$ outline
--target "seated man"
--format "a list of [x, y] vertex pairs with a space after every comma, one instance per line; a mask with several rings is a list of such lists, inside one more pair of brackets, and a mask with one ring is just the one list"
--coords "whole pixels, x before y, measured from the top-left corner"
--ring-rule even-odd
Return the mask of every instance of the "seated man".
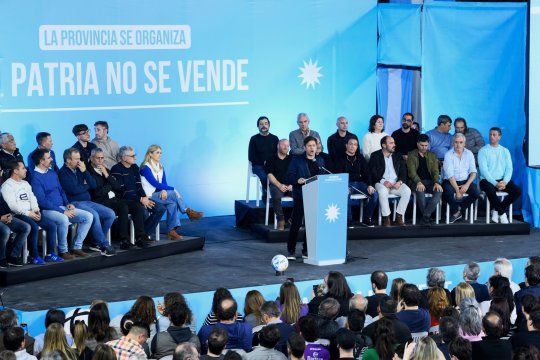
[[336, 133], [332, 134], [327, 140], [327, 149], [328, 153], [332, 159], [332, 162], [335, 164], [343, 157], [346, 150], [346, 145], [349, 139], [353, 137], [357, 139], [357, 137], [355, 134], [348, 132], [348, 128], [349, 124], [348, 120], [343, 116], [339, 116], [336, 122], [337, 129]]
[[486, 144], [482, 136], [478, 130], [473, 128], [469, 128], [465, 119], [461, 117], [459, 117], [454, 120], [455, 133], [461, 133], [465, 135], [466, 139], [466, 148], [472, 152], [476, 160], [480, 149]]
[[24, 160], [18, 148], [15, 140], [12, 134], [6, 132], [0, 134], [0, 170], [4, 170], [2, 175], [3, 180], [9, 179], [9, 172], [5, 170], [9, 167], [9, 163], [15, 161], [24, 163]]
[[119, 189], [119, 183], [116, 177], [112, 176], [109, 169], [104, 166], [105, 156], [101, 148], [95, 148], [91, 153], [89, 172], [96, 183], [96, 188], [90, 188], [89, 192], [93, 201], [112, 209], [118, 217], [118, 223], [119, 235], [121, 242], [121, 249], [126, 250], [133, 246], [130, 242], [129, 233], [130, 229], [129, 214], [133, 223], [136, 241], [148, 241], [149, 239], [144, 230], [144, 223], [145, 207], [138, 201], [118, 198], [114, 191]]
[[253, 328], [253, 344], [256, 345], [260, 343], [259, 338], [261, 329], [270, 325], [276, 326], [279, 330], [280, 335], [276, 345], [272, 346], [277, 350], [280, 351], [284, 354], [287, 354], [287, 340], [290, 334], [295, 331], [293, 326], [280, 320], [281, 313], [277, 304], [273, 301], [265, 301], [260, 308], [261, 318], [263, 325]]
[[286, 139], [281, 139], [277, 146], [277, 152], [271, 158], [266, 161], [265, 168], [270, 184], [270, 191], [272, 199], [273, 209], [278, 221], [278, 230], [283, 231], [285, 227], [285, 219], [281, 203], [281, 199], [285, 196], [290, 196], [290, 192], [292, 191], [292, 186], [287, 180], [287, 173], [291, 158], [288, 154], [289, 150], [289, 141]]
[[[479, 304], [485, 301], [491, 300], [488, 288], [485, 284], [478, 283], [477, 281], [479, 277], [480, 270], [480, 266], [475, 262], [470, 262], [464, 267], [463, 274], [463, 278], [465, 282], [469, 284], [473, 288], [475, 295], [475, 299]], [[456, 287], [451, 292], [451, 297], [452, 301], [451, 303], [455, 306], [460, 304], [456, 304], [455, 297], [456, 299]]]
[[[363, 194], [368, 196], [367, 206], [366, 210], [365, 219], [361, 219], [365, 225], [370, 227], [374, 226], [372, 219], [374, 211], [378, 201], [378, 194], [373, 186], [370, 173], [367, 162], [364, 157], [358, 150], [358, 139], [353, 135], [348, 140], [346, 144], [346, 149], [343, 156], [338, 159], [334, 169], [336, 173], [349, 173], [349, 194]], [[349, 196], [348, 207], [348, 221], [352, 223], [352, 216], [351, 205], [352, 201]]]
[[[47, 246], [52, 250], [56, 246], [57, 226], [54, 222], [42, 215], [36, 198], [29, 183], [25, 181], [27, 170], [22, 162], [13, 162], [9, 164], [10, 178], [3, 183], [1, 189], [2, 195], [10, 209], [15, 215], [15, 217], [30, 225], [30, 232], [28, 236], [28, 247], [30, 254], [28, 262], [36, 265], [40, 265], [44, 264], [44, 260], [39, 256], [38, 247], [38, 233], [40, 227], [44, 229], [46, 233]], [[48, 259], [54, 261], [63, 259], [60, 258], [56, 259]]]
[[525, 287], [514, 294], [514, 298], [517, 315], [516, 323], [520, 323], [524, 318], [522, 303], [523, 297], [528, 294], [532, 294], [538, 298], [540, 298], [540, 264], [530, 264], [525, 269]]
[[394, 139], [396, 144], [396, 153], [400, 155], [407, 161], [408, 153], [416, 149], [419, 132], [411, 127], [413, 123], [414, 117], [411, 113], [405, 113], [402, 117], [402, 127], [394, 131], [391, 135]]
[[[136, 164], [136, 156], [132, 147], [128, 146], [122, 146], [119, 151], [120, 162], [115, 165], [111, 168], [111, 175], [115, 177], [118, 181], [118, 187], [115, 191], [115, 196], [120, 199], [140, 202], [151, 214], [144, 220], [145, 234], [149, 235], [154, 231], [165, 211], [164, 207], [157, 204], [147, 197], [142, 186], [139, 167]], [[146, 248], [149, 246], [148, 239], [141, 239], [136, 242], [137, 247]]]
[[200, 357], [201, 360], [223, 360], [225, 347], [228, 341], [228, 334], [226, 330], [218, 327], [214, 327], [210, 333], [207, 342], [208, 347], [207, 354]]
[[[417, 147], [418, 148], [408, 153], [407, 164], [410, 189], [415, 189], [417, 206], [422, 217], [421, 225], [431, 225], [431, 217], [441, 199], [443, 190], [439, 182], [439, 169], [436, 154], [428, 150], [429, 144], [429, 137], [424, 134], [418, 136]], [[428, 200], [425, 196], [426, 192], [433, 196]]]
[[83, 124], [77, 124], [72, 129], [72, 133], [76, 136], [77, 142], [71, 147], [79, 150], [80, 156], [81, 156], [81, 160], [85, 162], [86, 165], [88, 165], [91, 154], [91, 150], [97, 147], [96, 145], [90, 142], [90, 133], [87, 125]]
[[214, 325], [203, 325], [199, 331], [198, 336], [203, 349], [202, 353], [206, 353], [207, 343], [208, 338], [213, 328], [218, 327], [224, 328], [228, 334], [228, 341], [226, 345], [226, 349], [242, 349], [247, 352], [251, 350], [252, 346], [252, 329], [250, 323], [240, 322], [236, 322], [237, 314], [237, 304], [235, 300], [231, 298], [225, 298], [218, 304], [216, 314], [219, 322]]
[[[111, 256], [115, 255], [115, 250], [108, 242], [106, 238], [108, 232], [115, 219], [115, 214], [113, 210], [103, 205], [91, 201], [89, 189], [94, 189], [98, 186], [82, 160], [79, 151], [73, 148], [66, 149], [63, 154], [64, 162], [64, 166], [58, 171], [58, 175], [60, 182], [69, 202], [78, 208], [89, 212], [93, 217], [91, 232], [96, 247], [104, 256]], [[85, 252], [74, 250], [74, 252], [80, 256], [87, 256]]]
[[[40, 132], [36, 135], [37, 149], [44, 149], [48, 150], [50, 154], [52, 159], [51, 168], [55, 171], [59, 170], [56, 159], [54, 151], [52, 150], [53, 142], [51, 134], [47, 132]], [[33, 162], [32, 157], [32, 153], [30, 153], [27, 158], [28, 170], [31, 172], [33, 172], [35, 168], [35, 164]]]
[[298, 327], [300, 331], [300, 335], [305, 339], [306, 344], [304, 354], [304, 359], [319, 360], [330, 360], [330, 353], [327, 347], [321, 344], [321, 340], [319, 334], [319, 329], [317, 325], [317, 319], [312, 315], [302, 316], [298, 321]]
[[419, 305], [421, 294], [416, 285], [412, 284], [404, 284], [401, 290], [401, 303], [397, 306], [401, 306], [401, 310], [396, 314], [397, 318], [405, 323], [408, 327], [411, 333], [428, 332], [430, 328], [431, 320], [430, 315], [428, 310], [419, 307]]
[[373, 295], [366, 297], [367, 305], [366, 314], [374, 318], [378, 316], [378, 307], [381, 302], [390, 298], [387, 294], [388, 276], [383, 270], [377, 270], [371, 273], [370, 279]]
[[472, 342], [472, 349], [473, 359], [512, 359], [512, 346], [508, 339], [502, 339], [502, 334], [503, 322], [500, 315], [496, 312], [490, 311], [485, 314], [482, 320], [482, 328], [485, 335], [481, 341]]
[[[479, 195], [479, 191], [477, 187], [473, 182], [476, 177], [476, 169], [474, 157], [471, 151], [465, 148], [465, 136], [460, 133], [456, 133], [453, 139], [453, 149], [449, 150], [444, 157], [443, 170], [443, 175], [444, 179], [443, 186], [444, 191], [443, 194], [445, 201], [449, 204], [451, 213], [450, 222], [453, 223], [462, 218], [461, 210], [468, 209], [470, 205], [474, 203]], [[468, 193], [468, 196], [463, 196]]]
[[289, 139], [290, 147], [291, 148], [290, 153], [294, 156], [302, 155], [305, 151], [304, 144], [304, 140], [308, 137], [313, 137], [319, 141], [317, 142], [321, 142], [320, 135], [316, 131], [309, 129], [310, 120], [307, 114], [303, 113], [299, 113], [297, 117], [297, 122], [299, 129], [291, 131], [289, 135]]
[[[287, 248], [288, 254], [287, 258], [292, 260], [296, 259], [295, 251], [298, 234], [304, 215], [302, 188], [308, 178], [318, 175], [321, 171], [321, 167], [324, 167], [325, 164], [321, 157], [316, 156], [317, 142], [316, 138], [309, 136], [304, 139], [305, 154], [294, 157], [291, 161], [287, 174], [288, 183], [293, 185], [293, 199], [294, 205], [293, 210], [292, 221], [289, 233]], [[307, 259], [307, 245], [305, 233], [304, 232], [302, 251], [302, 256]]]
[[6, 351], [12, 351], [15, 355], [17, 360], [38, 360], [35, 356], [29, 354], [25, 348], [25, 335], [24, 331], [22, 327], [13, 327], [6, 331], [3, 337], [3, 343]]
[[106, 345], [110, 346], [114, 350], [117, 359], [138, 360], [143, 360], [148, 358], [143, 347], [149, 338], [150, 336], [150, 330], [147, 324], [140, 322], [136, 322], [132, 324], [127, 335], [121, 337], [120, 339], [107, 342]]
[[257, 126], [259, 130], [259, 133], [251, 137], [248, 150], [248, 158], [251, 163], [252, 171], [260, 180], [262, 188], [262, 196], [263, 202], [266, 201], [267, 174], [264, 168], [265, 162], [271, 158], [275, 153], [276, 148], [279, 141], [278, 137], [269, 132], [270, 126], [270, 122], [268, 118], [262, 115], [257, 121]]
[[287, 360], [286, 355], [282, 352], [275, 348], [280, 340], [281, 335], [280, 330], [276, 325], [272, 324], [264, 327], [262, 329], [258, 334], [259, 345], [254, 347], [253, 350], [245, 355], [245, 360], [266, 360], [270, 359], [275, 360]]
[[97, 121], [94, 123], [95, 137], [91, 142], [97, 147], [102, 149], [104, 157], [104, 165], [109, 169], [113, 166], [119, 161], [118, 157], [119, 151], [119, 147], [118, 143], [111, 138], [108, 134], [109, 130], [109, 124], [105, 121]]
[[[507, 214], [508, 208], [521, 194], [520, 188], [515, 185], [511, 179], [513, 170], [512, 160], [508, 149], [499, 144], [502, 134], [501, 128], [494, 127], [489, 130], [489, 144], [481, 148], [478, 155], [478, 159], [480, 174], [480, 189], [486, 193], [492, 207], [491, 220], [495, 223], [501, 222], [505, 224], [509, 222]], [[499, 190], [508, 193], [502, 201], [496, 194]], [[485, 215], [490, 217], [490, 214]]]
[[[31, 229], [29, 225], [23, 221], [14, 217], [10, 209], [2, 197], [0, 197], [0, 268], [7, 268], [9, 265], [14, 266], [22, 266], [22, 259], [20, 258], [23, 249], [23, 245], [26, 241]], [[8, 241], [12, 232], [16, 233], [13, 243], [8, 247]]]
[[437, 122], [437, 127], [425, 133], [427, 134], [430, 140], [429, 143], [429, 150], [435, 153], [438, 159], [441, 161], [444, 159], [446, 153], [451, 149], [452, 145], [452, 135], [449, 133], [452, 125], [452, 119], [447, 115], [439, 115]]
[[540, 307], [536, 307], [532, 309], [527, 320], [527, 331], [522, 331], [518, 332], [511, 337], [510, 341], [515, 352], [519, 347], [533, 345], [540, 351]]
[[[34, 173], [31, 180], [32, 189], [37, 199], [39, 206], [42, 210], [42, 216], [53, 222], [57, 225], [57, 235], [59, 256], [64, 260], [69, 260], [74, 258], [68, 251], [67, 236], [69, 223], [78, 224], [76, 234], [73, 240], [73, 252], [76, 256], [83, 257], [89, 256], [82, 251], [82, 245], [85, 238], [92, 225], [93, 218], [92, 214], [84, 210], [77, 208], [69, 202], [61, 186], [57, 173], [50, 169], [52, 159], [48, 151], [44, 149], [36, 149], [33, 154], [33, 160], [36, 165]], [[44, 261], [58, 261], [58, 257], [54, 252], [55, 246], [51, 243], [47, 248], [48, 253]]]
[[407, 177], [407, 171], [406, 164], [402, 157], [395, 154], [395, 143], [393, 137], [386, 136], [381, 139], [381, 145], [382, 149], [372, 153], [369, 163], [371, 171], [371, 181], [375, 184], [375, 188], [379, 195], [379, 204], [383, 219], [383, 226], [391, 226], [390, 219], [390, 207], [388, 197], [391, 194], [400, 196], [397, 208], [396, 224], [400, 226], [405, 226], [404, 217], [405, 213], [411, 194], [410, 188], [406, 185]]

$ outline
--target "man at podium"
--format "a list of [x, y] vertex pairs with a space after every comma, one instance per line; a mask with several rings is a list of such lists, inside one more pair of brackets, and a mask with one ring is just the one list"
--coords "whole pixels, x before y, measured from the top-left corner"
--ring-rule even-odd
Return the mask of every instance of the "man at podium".
[[[288, 254], [287, 259], [293, 260], [297, 258], [295, 254], [298, 233], [304, 217], [304, 209], [302, 191], [302, 187], [306, 182], [306, 180], [314, 176], [325, 173], [324, 169], [325, 165], [324, 160], [320, 157], [316, 155], [317, 147], [317, 138], [309, 136], [304, 139], [304, 154], [297, 156], [292, 159], [288, 169], [287, 175], [289, 183], [293, 185], [293, 202], [294, 202], [291, 227], [290, 228], [287, 246]], [[303, 258], [307, 258], [307, 241], [305, 232], [303, 236], [302, 255]]]

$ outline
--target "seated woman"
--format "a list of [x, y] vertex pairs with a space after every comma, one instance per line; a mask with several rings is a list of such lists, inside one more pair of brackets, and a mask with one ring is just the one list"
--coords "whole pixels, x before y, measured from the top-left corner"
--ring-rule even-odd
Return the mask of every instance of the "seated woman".
[[159, 145], [151, 145], [146, 152], [144, 160], [141, 165], [141, 178], [142, 186], [147, 196], [157, 203], [163, 204], [167, 210], [167, 235], [169, 239], [178, 240], [182, 238], [176, 231], [180, 224], [179, 213], [187, 214], [190, 220], [198, 220], [203, 217], [204, 213], [196, 211], [186, 206], [182, 197], [174, 187], [168, 185], [163, 165], [159, 162], [163, 151]]

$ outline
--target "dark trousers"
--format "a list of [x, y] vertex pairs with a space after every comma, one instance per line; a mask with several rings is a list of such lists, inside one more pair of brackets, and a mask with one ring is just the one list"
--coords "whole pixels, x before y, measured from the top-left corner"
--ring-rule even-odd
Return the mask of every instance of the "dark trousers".
[[284, 193], [277, 187], [274, 184], [270, 183], [270, 191], [272, 199], [272, 203], [274, 212], [275, 213], [278, 220], [284, 220], [284, 215], [281, 202], [281, 199], [286, 196], [291, 196], [291, 193], [289, 192]]
[[[442, 196], [442, 192], [438, 192], [433, 190], [434, 184], [435, 184], [432, 180], [426, 179], [421, 181], [426, 188], [425, 192], [422, 192], [414, 190], [416, 194], [416, 200], [418, 208], [420, 212], [424, 218], [430, 218], [432, 214], [436, 209], [436, 207], [440, 200]], [[428, 200], [425, 196], [426, 193], [432, 194], [432, 197]]]
[[[475, 202], [479, 195], [479, 190], [475, 183], [472, 183], [469, 187], [467, 191], [468, 196], [463, 198], [459, 200], [455, 198], [455, 191], [454, 189], [448, 180], [445, 180], [442, 185], [443, 187], [443, 196], [445, 200], [450, 206], [451, 214], [455, 214], [461, 206], [461, 209], [465, 210], [469, 208], [471, 204]], [[466, 181], [456, 181], [457, 185], [460, 186], [466, 183]]]
[[[484, 179], [480, 181], [480, 186], [481, 190], [485, 192], [489, 200], [493, 210], [497, 211], [499, 215], [501, 215], [507, 212], [509, 205], [513, 203], [521, 194], [521, 190], [512, 182], [514, 181], [509, 181], [504, 190], [501, 191], [508, 193], [508, 195], [504, 197], [504, 200], [501, 200], [496, 194], [499, 190], [487, 180]], [[490, 216], [490, 214], [486, 214], [486, 216]], [[502, 180], [501, 179], [496, 181], [498, 182]]]
[[[145, 218], [144, 223], [144, 232], [149, 236], [155, 231], [156, 227], [159, 223], [166, 211], [166, 207], [162, 204], [156, 203], [154, 207], [148, 212], [149, 216]], [[147, 210], [144, 210], [146, 216]], [[138, 201], [133, 201], [136, 203]], [[141, 207], [143, 207], [141, 203]]]
[[262, 198], [264, 202], [266, 200], [267, 192], [267, 174], [264, 165], [252, 165], [252, 173], [256, 175], [260, 180], [262, 187]]
[[[298, 233], [303, 221], [304, 216], [303, 197], [293, 197], [294, 204], [293, 206], [292, 221], [290, 229], [287, 246], [289, 253], [294, 253], [296, 249], [296, 245], [298, 236]], [[307, 253], [307, 240], [304, 232], [302, 251]]]
[[122, 242], [129, 242], [129, 216], [130, 214], [134, 225], [135, 239], [139, 239], [143, 237], [145, 233], [144, 228], [144, 207], [139, 201], [113, 198], [103, 201], [102, 204], [112, 209], [118, 217], [118, 233], [119, 237]]

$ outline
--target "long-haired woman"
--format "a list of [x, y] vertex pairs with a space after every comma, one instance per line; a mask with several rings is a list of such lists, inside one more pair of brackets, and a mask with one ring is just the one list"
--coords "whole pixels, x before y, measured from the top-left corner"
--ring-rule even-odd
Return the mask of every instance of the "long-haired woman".
[[290, 281], [286, 281], [281, 285], [279, 295], [279, 300], [276, 302], [281, 312], [281, 320], [286, 323], [291, 324], [291, 325], [296, 323], [300, 317], [306, 316], [308, 313], [308, 308], [307, 304], [303, 304], [298, 290], [294, 282]]
[[52, 323], [47, 329], [45, 333], [44, 342], [43, 348], [41, 352], [41, 357], [45, 357], [55, 351], [59, 352], [64, 356], [66, 360], [77, 360], [78, 358], [76, 351], [69, 347], [67, 342], [63, 326], [57, 323]]

